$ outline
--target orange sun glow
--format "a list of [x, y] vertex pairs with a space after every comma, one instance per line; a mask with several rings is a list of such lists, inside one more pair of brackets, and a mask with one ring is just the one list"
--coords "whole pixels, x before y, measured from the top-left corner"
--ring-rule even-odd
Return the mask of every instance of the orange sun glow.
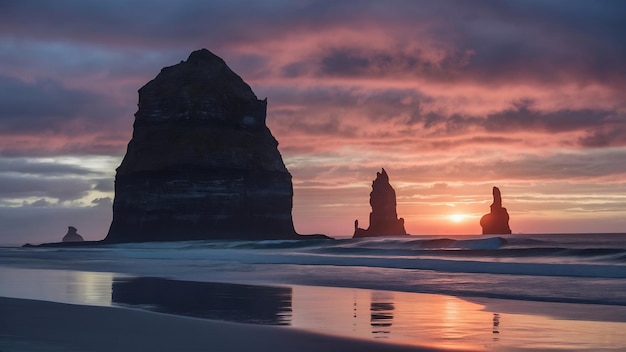
[[463, 221], [466, 217], [466, 215], [460, 214], [451, 214], [453, 215], [449, 215], [449, 219], [453, 222], [455, 223], [459, 223]]

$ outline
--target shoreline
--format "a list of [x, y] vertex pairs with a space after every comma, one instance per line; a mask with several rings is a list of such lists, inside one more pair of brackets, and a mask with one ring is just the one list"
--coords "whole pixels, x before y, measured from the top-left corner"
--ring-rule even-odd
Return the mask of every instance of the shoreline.
[[[219, 351], [247, 351], [253, 348], [262, 351], [296, 350], [300, 352], [345, 350], [402, 351], [490, 350], [515, 351], [523, 347], [528, 351], [545, 351], [562, 349], [586, 351], [616, 351], [626, 344], [626, 339], [621, 332], [626, 326], [626, 307], [583, 305], [578, 304], [516, 301], [474, 297], [457, 297], [448, 295], [320, 286], [247, 284], [188, 281], [107, 273], [41, 269], [7, 269], [0, 266], [0, 277], [5, 285], [0, 291], [0, 316], [10, 318], [0, 319], [0, 352], [125, 350], [129, 345], [112, 344], [105, 340], [139, 341], [132, 351], [165, 350], [201, 350], [203, 346], [219, 343]], [[242, 343], [236, 336], [255, 336], [251, 346]], [[320, 340], [311, 347], [299, 346], [310, 340]], [[106, 348], [92, 349], [93, 342]], [[152, 342], [154, 336], [163, 341]], [[266, 339], [274, 341], [269, 346]]]
[[79, 305], [13, 298], [0, 297], [0, 350], [8, 352], [33, 351], [171, 351], [175, 350], [192, 351], [215, 350], [225, 352], [233, 352], [254, 350], [259, 352], [290, 351], [308, 352], [325, 351], [424, 351], [450, 351], [445, 349], [423, 346], [412, 346], [315, 333], [291, 328], [245, 324], [199, 319], [126, 308]]
[[[342, 341], [355, 339], [368, 346], [420, 346], [429, 350], [455, 349], [459, 350], [544, 351], [550, 350], [621, 351], [626, 344], [626, 299], [623, 294], [626, 283], [619, 260], [625, 251], [626, 237], [569, 238], [565, 241], [537, 237], [529, 242], [520, 238], [511, 249], [492, 250], [493, 239], [469, 238], [454, 241], [464, 252], [434, 249], [418, 250], [416, 256], [407, 255], [406, 247], [436, 245], [440, 239], [409, 240], [380, 243], [376, 241], [302, 244], [287, 242], [210, 242], [43, 249], [2, 248], [0, 264], [0, 296], [28, 300], [65, 303], [47, 324], [58, 332], [52, 337], [40, 336], [28, 337], [27, 321], [19, 333], [0, 333], [0, 351], [80, 351], [89, 349], [67, 345], [78, 334], [99, 334], [116, 340], [118, 319], [101, 322], [109, 313], [84, 320], [79, 313], [75, 321], [66, 315], [69, 305], [102, 306], [171, 314], [163, 325], [170, 326], [173, 319], [204, 319], [220, 326], [235, 324], [266, 324], [271, 326], [242, 325], [248, 329], [277, 332], [281, 341], [285, 332], [298, 331], [319, 336], [332, 336]], [[172, 329], [154, 326], [152, 334], [168, 338]], [[100, 324], [98, 329], [75, 329], [73, 325], [84, 323], [93, 326], [93, 318]], [[508, 274], [502, 275], [502, 263], [518, 264]], [[473, 263], [491, 267], [486, 273], [475, 273]], [[520, 261], [517, 246], [530, 254], [530, 259]], [[535, 243], [551, 244], [548, 253]], [[8, 327], [14, 315], [4, 312], [9, 318], [2, 322]], [[28, 304], [25, 309], [32, 316], [35, 305]], [[609, 280], [606, 272], [622, 274]], [[226, 329], [218, 336], [232, 334], [233, 329]], [[191, 342], [199, 339], [182, 331]], [[148, 339], [147, 333], [139, 332], [137, 338]], [[127, 339], [134, 339], [133, 333], [121, 333]], [[208, 335], [200, 345], [212, 344]], [[205, 328], [206, 334], [213, 334], [213, 328]], [[570, 270], [557, 277], [564, 267]], [[41, 322], [31, 317], [35, 325]], [[252, 349], [240, 345], [240, 350]]]

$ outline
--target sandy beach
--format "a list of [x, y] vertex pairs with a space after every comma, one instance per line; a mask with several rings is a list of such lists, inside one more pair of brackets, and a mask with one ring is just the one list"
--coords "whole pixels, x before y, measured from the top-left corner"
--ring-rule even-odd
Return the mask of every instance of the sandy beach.
[[222, 322], [176, 316], [124, 308], [85, 306], [31, 300], [8, 298], [0, 298], [0, 351], [6, 352], [29, 351], [215, 351], [296, 351], [300, 352], [335, 351], [443, 351], [443, 349], [400, 345], [318, 334], [287, 328]]
[[[623, 351], [626, 344], [626, 303], [623, 296], [624, 288], [623, 265], [583, 261], [553, 264], [553, 257], [513, 266], [494, 254], [491, 266], [494, 271], [505, 269], [525, 270], [522, 275], [458, 273], [444, 271], [394, 268], [399, 260], [408, 267], [434, 264], [459, 265], [456, 259], [433, 261], [429, 258], [389, 256], [388, 243], [383, 243], [385, 254], [373, 259], [371, 247], [366, 256], [354, 256], [354, 246], [363, 246], [370, 242], [330, 243], [326, 246], [301, 247], [301, 242], [284, 249], [285, 242], [247, 243], [248, 248], [228, 248], [242, 243], [192, 243], [138, 244], [94, 248], [46, 249], [0, 248], [0, 297], [12, 297], [0, 299], [0, 351], [165, 351], [174, 350], [249, 351], [394, 351], [398, 350], [527, 351]], [[343, 250], [346, 245], [351, 251], [349, 257], [324, 255], [327, 250]], [[463, 260], [458, 270], [471, 269], [483, 262]], [[430, 240], [408, 239], [397, 247]], [[479, 239], [478, 243], [490, 245], [489, 239]], [[467, 243], [476, 244], [476, 240], [468, 238]], [[584, 248], [602, 245], [594, 242]], [[566, 276], [568, 270], [577, 276]]]

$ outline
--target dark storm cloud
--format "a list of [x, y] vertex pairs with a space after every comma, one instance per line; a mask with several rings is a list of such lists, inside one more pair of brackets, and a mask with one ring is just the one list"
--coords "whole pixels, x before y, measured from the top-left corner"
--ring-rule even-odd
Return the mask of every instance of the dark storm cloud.
[[[524, 155], [515, 160], [493, 160], [489, 161], [459, 160], [452, 162], [445, 160], [407, 165], [396, 165], [392, 168], [394, 180], [411, 180], [415, 182], [431, 182], [435, 183], [456, 182], [493, 182], [499, 180], [549, 181], [562, 180], [568, 180], [573, 182], [594, 181], [603, 177], [618, 176], [626, 174], [626, 164], [622, 163], [626, 156], [626, 151], [598, 151], [591, 153], [560, 153], [548, 155]], [[366, 169], [374, 165], [362, 165], [361, 169], [355, 170], [353, 165], [335, 164], [325, 164], [321, 163], [316, 165], [302, 164], [289, 165], [290, 171], [301, 181], [313, 181], [321, 174], [325, 174], [328, 179], [341, 178], [341, 175], [362, 175], [360, 179], [370, 179]], [[374, 167], [388, 166], [391, 160], [378, 164]]]
[[[51, 1], [4, 2], [0, 14], [0, 27], [7, 38], [80, 43], [124, 50], [144, 47], [162, 58], [175, 59], [174, 48], [197, 48], [206, 46], [224, 53], [253, 76], [256, 69], [262, 72], [269, 67], [273, 53], [257, 50], [265, 43], [276, 43], [296, 33], [305, 41], [320, 30], [327, 30], [332, 36], [333, 30], [364, 28], [363, 38], [356, 43], [341, 44], [324, 40], [314, 53], [296, 55], [282, 66], [282, 73], [286, 78], [312, 74], [346, 77], [380, 76], [419, 77], [439, 81], [467, 81], [480, 80], [484, 82], [537, 81], [550, 83], [568, 81], [583, 83], [594, 82], [623, 86], [626, 82], [626, 26], [622, 20], [626, 4], [620, 1], [430, 1], [424, 2], [404, 1], [330, 1], [300, 2], [278, 1], [258, 2], [250, 1], [212, 2], [187, 0], [183, 1], [131, 1], [127, 2], [101, 1]], [[388, 33], [388, 43], [382, 47], [370, 47], [366, 38], [369, 28]], [[230, 50], [243, 47], [254, 48], [257, 53], [235, 54]], [[115, 62], [114, 52], [104, 50], [98, 57]], [[437, 51], [434, 59], [430, 50]]]
[[436, 113], [429, 113], [422, 115], [416, 115], [408, 122], [422, 124], [426, 130], [430, 130], [435, 135], [445, 135], [449, 136], [466, 134], [477, 129], [490, 133], [499, 134], [504, 137], [509, 133], [517, 133], [521, 132], [553, 134], [576, 131], [588, 133], [586, 137], [571, 141], [573, 145], [577, 144], [581, 146], [592, 147], [626, 145], [626, 115], [608, 110], [591, 109], [543, 111], [534, 107], [531, 101], [523, 101], [514, 104], [507, 109], [482, 116], [468, 116], [457, 114], [449, 116]]
[[[0, 74], [12, 77], [32, 77], [36, 80], [44, 76], [46, 80], [63, 81], [71, 79], [91, 80], [91, 84], [88, 88], [97, 91], [102, 84], [109, 84], [111, 80], [118, 80], [115, 84], [115, 91], [125, 92], [130, 98], [134, 98], [140, 82], [148, 78], [152, 78], [166, 63], [172, 64], [180, 61], [187, 52], [151, 48], [119, 47], [110, 47], [96, 43], [84, 43], [66, 40], [57, 41], [44, 39], [38, 40], [18, 40], [14, 38], [0, 36], [0, 70]], [[143, 78], [135, 84], [128, 80], [139, 77]]]
[[[523, 142], [515, 133], [555, 134], [574, 132], [584, 133], [586, 137], [570, 140], [570, 146], [596, 147], [626, 145], [626, 115], [609, 110], [597, 109], [563, 109], [548, 111], [537, 108], [533, 101], [525, 99], [510, 104], [508, 108], [483, 115], [450, 114], [423, 111], [423, 105], [434, 100], [411, 89], [397, 89], [361, 90], [357, 88], [328, 87], [324, 88], [293, 89], [273, 87], [262, 92], [272, 97], [269, 115], [277, 131], [342, 137], [351, 139], [361, 137], [434, 137], [438, 138], [455, 137], [449, 140], [421, 141], [430, 145], [427, 149], [447, 149], [464, 145], [509, 143], [513, 142], [517, 144]], [[368, 133], [366, 122], [393, 122], [392, 128], [381, 130], [375, 135]], [[398, 143], [397, 138], [386, 142], [381, 140], [377, 143]], [[489, 135], [472, 136], [477, 131]]]
[[[62, 40], [69, 38], [80, 41], [118, 46], [163, 47], [186, 47], [193, 43], [210, 41], [219, 42], [260, 36], [264, 34], [250, 29], [261, 26], [266, 33], [280, 18], [284, 22], [294, 10], [294, 6], [280, 6], [290, 4], [285, 1], [271, 1], [265, 2], [243, 1], [216, 2], [195, 0], [167, 1], [159, 0], [155, 1], [141, 0], [117, 2], [113, 1], [83, 1], [59, 0], [54, 2], [44, 1], [20, 1], [4, 2], [0, 9], [1, 29], [9, 30], [16, 37], [44, 38]], [[278, 27], [273, 31], [281, 31]]]
[[345, 76], [358, 78], [391, 76], [396, 77], [418, 77], [436, 80], [448, 80], [458, 76], [459, 71], [467, 66], [473, 55], [471, 50], [464, 51], [448, 50], [444, 56], [435, 60], [424, 58], [419, 49], [414, 52], [372, 50], [342, 47], [330, 49], [328, 53], [320, 59], [318, 75], [327, 76]]
[[519, 145], [523, 143], [523, 140], [519, 138], [499, 137], [495, 136], [492, 137], [488, 136], [483, 137], [475, 137], [454, 139], [450, 139], [430, 141], [424, 141], [422, 149], [425, 150], [448, 150], [460, 148], [466, 148], [469, 146], [486, 146], [491, 145], [496, 146]]
[[[49, 161], [36, 161], [19, 158], [0, 158], [0, 198], [5, 200], [38, 197], [48, 202], [47, 198], [62, 201], [75, 200], [85, 196], [93, 187], [94, 181], [87, 179], [90, 175], [98, 175], [99, 172], [83, 167]], [[39, 206], [50, 205], [41, 201], [35, 201], [29, 206]]]
[[[367, 131], [368, 123], [375, 123], [380, 124], [395, 123], [399, 129], [394, 133], [403, 133], [402, 129], [411, 114], [418, 114], [421, 109], [421, 104], [428, 99], [414, 90], [406, 89], [383, 89], [374, 91], [351, 88], [334, 87], [301, 89], [289, 89], [285, 87], [274, 87], [261, 91], [271, 97], [268, 115], [268, 122], [273, 130], [288, 136], [299, 135], [312, 135], [353, 139], [372, 134]], [[389, 128], [382, 128], [379, 133], [390, 133]]]
[[[364, 38], [357, 44], [350, 42], [323, 41], [316, 52], [285, 64], [281, 73], [286, 77], [298, 77], [312, 74], [355, 78], [389, 76], [412, 78], [418, 77], [436, 81], [481, 81], [496, 84], [516, 82], [538, 82], [548, 84], [563, 82], [594, 83], [622, 87], [626, 84], [626, 23], [623, 19], [626, 9], [626, 3], [619, 1], [449, 1], [414, 2], [410, 1], [371, 2], [360, 1], [351, 5], [352, 11], [342, 12], [347, 2], [336, 5], [325, 2], [318, 4], [315, 11], [308, 13], [290, 7], [285, 13], [298, 21], [279, 19], [272, 26], [276, 28], [287, 27], [305, 32], [302, 36], [304, 41], [316, 28], [364, 28]], [[370, 44], [365, 37], [370, 29], [388, 33], [388, 43], [382, 47]], [[271, 39], [282, 35], [263, 25], [258, 31]]]
[[623, 162], [626, 157], [626, 152], [622, 150], [598, 150], [590, 153], [557, 153], [549, 155], [524, 155], [514, 160], [497, 160], [489, 161], [459, 160], [452, 162], [446, 161], [407, 166], [394, 169], [394, 177], [398, 179], [411, 179], [424, 182], [451, 182], [455, 181], [464, 182], [472, 181], [491, 182], [498, 180], [517, 180], [534, 181], [539, 180], [552, 181], [565, 180], [578, 182], [587, 180], [591, 183], [595, 180], [610, 176], [619, 177], [626, 174], [626, 166]]
[[17, 158], [0, 158], [0, 173], [11, 173], [36, 175], [59, 176], [84, 175], [93, 174], [93, 171], [83, 167], [52, 162], [32, 161], [27, 159]]
[[532, 73], [534, 79], [552, 82], [556, 80], [561, 81], [574, 78], [579, 81], [610, 82], [624, 84], [626, 49], [625, 43], [626, 33], [626, 22], [622, 20], [626, 10], [626, 2], [609, 0], [592, 2], [584, 1], [524, 1], [480, 2], [473, 21], [456, 21], [463, 43], [474, 49], [476, 54], [472, 59], [469, 69], [482, 76], [496, 73], [500, 74], [500, 79], [524, 79], [524, 75]]
[[92, 140], [76, 141], [61, 135], [62, 140], [61, 143], [47, 144], [48, 140], [46, 136], [40, 136], [37, 143], [16, 143], [12, 146], [10, 143], [0, 145], [0, 156], [13, 158], [26, 157], [53, 157], [61, 155], [68, 155], [88, 157], [98, 155], [122, 155], [125, 150], [125, 145], [128, 141], [128, 139], [121, 141], [115, 138], [106, 143], [99, 144]]
[[[205, 47], [222, 57], [262, 98], [269, 97], [268, 124], [288, 155], [285, 160], [298, 183], [322, 181], [328, 185], [343, 185], [347, 179], [369, 181], [382, 162], [392, 167], [394, 182], [462, 183], [475, 177], [488, 184], [497, 179], [559, 181], [566, 193], [571, 179], [598, 181], [605, 177], [622, 180], [624, 154], [609, 147], [626, 146], [625, 104], [622, 92], [626, 91], [626, 1], [487, 0], [477, 1], [352, 0], [254, 1], [155, 0], [103, 1], [38, 0], [0, 2], [0, 154], [20, 156], [105, 154], [121, 156], [130, 137], [138, 89], [164, 68], [186, 59], [190, 51]], [[4, 232], [45, 235], [58, 226], [54, 240], [60, 239], [68, 225], [78, 220], [80, 233], [105, 234], [112, 215], [105, 196], [81, 209], [62, 209], [69, 203], [93, 192], [93, 199], [113, 190], [113, 181], [100, 174], [85, 175], [80, 167], [23, 164], [3, 165], [12, 172], [0, 172], [0, 201], [13, 206], [28, 202], [22, 209], [0, 209]], [[350, 198], [351, 192], [327, 194], [317, 189], [309, 193], [312, 215], [331, 199]], [[101, 230], [82, 231], [89, 221], [100, 224]], [[365, 181], [362, 204], [366, 205], [369, 183]], [[397, 188], [400, 200], [406, 190], [405, 186]], [[613, 194], [607, 187], [601, 194]]]
[[263, 96], [268, 96], [269, 108], [275, 107], [279, 109], [287, 107], [311, 108], [321, 111], [329, 107], [347, 109], [357, 108], [378, 109], [388, 111], [384, 113], [372, 112], [371, 118], [382, 115], [394, 116], [402, 112], [420, 109], [421, 103], [430, 101], [432, 99], [412, 89], [397, 89], [393, 88], [373, 89], [362, 89], [358, 86], [352, 87], [329, 86], [323, 87], [296, 88], [286, 86], [282, 87], [271, 87], [260, 90]]
[[465, 73], [470, 77], [503, 82], [512, 79], [519, 81], [534, 80], [551, 83], [566, 81], [609, 83], [624, 86], [626, 74], [626, 23], [623, 19], [626, 12], [626, 2], [613, 0], [601, 1], [534, 1], [488, 1], [456, 2], [459, 6], [446, 23], [452, 28], [457, 45], [471, 49], [474, 53]]
[[90, 92], [65, 88], [60, 82], [49, 80], [44, 80], [31, 83], [7, 76], [0, 76], [0, 129], [0, 133], [48, 132], [68, 128], [66, 122], [78, 118], [87, 118], [98, 119], [103, 118], [103, 110], [106, 112], [112, 102], [102, 96]]
[[0, 139], [0, 156], [35, 156], [69, 154], [118, 154], [127, 142], [128, 130], [132, 120], [132, 104], [128, 106], [105, 93], [98, 93], [83, 89], [70, 88], [56, 79], [39, 79], [28, 81], [0, 74]]
[[78, 199], [86, 195], [88, 191], [92, 189], [91, 183], [86, 180], [74, 177], [35, 177], [37, 176], [28, 177], [21, 175], [0, 174], [0, 198], [15, 198], [38, 197], [53, 198], [62, 201]]
[[[333, 49], [332, 52], [321, 60], [321, 68], [326, 74], [351, 75], [361, 75], [369, 70], [372, 65], [373, 58], [370, 58], [364, 55], [360, 55], [356, 50], [351, 50], [347, 48]], [[385, 57], [381, 59], [386, 62], [391, 58]]]
[[621, 175], [626, 174], [626, 165], [621, 160], [626, 159], [626, 154], [623, 150], [615, 151], [601, 151], [586, 153], [565, 153], [555, 154], [547, 157], [533, 156], [528, 156], [516, 161], [500, 161], [493, 165], [491, 170], [496, 170], [500, 177], [505, 178], [538, 179], [561, 179], [566, 180], [604, 177], [612, 175]]
[[[609, 126], [601, 126], [595, 130], [589, 131], [588, 135], [579, 139], [579, 143], [583, 146], [593, 148], [616, 147], [626, 146], [626, 121], [622, 121], [619, 125]], [[622, 120], [626, 120], [626, 116], [625, 118]]]
[[626, 12], [626, 3], [617, 1], [609, 1], [589, 3], [565, 1], [521, 2], [509, 2], [490, 18], [482, 15], [475, 25], [465, 22], [458, 22], [461, 41], [465, 46], [473, 49], [475, 54], [466, 70], [469, 77], [505, 83], [509, 80], [522, 81], [537, 81], [549, 83], [573, 81], [583, 83], [597, 83], [623, 87], [626, 82], [626, 26], [623, 17]]
[[[426, 22], [433, 26], [430, 34], [442, 40], [456, 40], [492, 55], [506, 55], [504, 59], [524, 61], [528, 58], [566, 50], [565, 45], [570, 44], [574, 51], [584, 53], [576, 49], [590, 47], [600, 51], [617, 50], [622, 56], [626, 51], [621, 45], [626, 26], [622, 20], [626, 5], [620, 0], [596, 1], [430, 1], [423, 2], [407, 1], [306, 1], [302, 2], [282, 1], [247, 1], [211, 2], [198, 0], [168, 1], [79, 1], [59, 0], [55, 1], [4, 1], [0, 8], [1, 28], [9, 30], [17, 37], [68, 38], [85, 38], [91, 42], [106, 41], [121, 44], [131, 41], [135, 44], [183, 45], [199, 40], [213, 42], [240, 41], [250, 37], [255, 39], [284, 33], [285, 28], [304, 30], [327, 27], [378, 26], [407, 29]], [[528, 53], [520, 57], [513, 54]], [[398, 37], [402, 42], [409, 39]], [[511, 51], [502, 48], [518, 49]]]
[[[604, 125], [615, 113], [610, 111], [585, 109], [579, 110], [560, 110], [552, 112], [546, 112], [533, 108], [532, 103], [528, 102], [515, 103], [512, 108], [501, 112], [489, 114], [483, 124], [486, 130], [490, 132], [507, 132], [530, 131], [553, 133], [565, 132], [578, 130], [582, 131], [591, 130]], [[626, 124], [626, 115], [614, 123]]]

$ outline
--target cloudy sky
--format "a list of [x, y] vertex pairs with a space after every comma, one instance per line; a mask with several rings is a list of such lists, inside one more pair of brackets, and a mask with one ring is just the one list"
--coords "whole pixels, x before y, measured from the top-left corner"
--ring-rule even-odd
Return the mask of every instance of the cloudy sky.
[[188, 0], [74, 1], [0, 0], [0, 243], [59, 241], [71, 224], [87, 239], [103, 239], [110, 225], [114, 175], [131, 136], [138, 89], [156, 76], [161, 68], [185, 60], [191, 51], [205, 47], [224, 59], [253, 89], [259, 98], [268, 98], [268, 123], [294, 181], [294, 221], [298, 232], [350, 236], [355, 218], [367, 227], [371, 181], [384, 166], [398, 195], [398, 212], [412, 234], [447, 234], [480, 233], [479, 216], [489, 211], [492, 185], [499, 186], [515, 233], [590, 232], [626, 232], [626, 1], [527, 0], [515, 1], [309, 0], [221, 1]]

